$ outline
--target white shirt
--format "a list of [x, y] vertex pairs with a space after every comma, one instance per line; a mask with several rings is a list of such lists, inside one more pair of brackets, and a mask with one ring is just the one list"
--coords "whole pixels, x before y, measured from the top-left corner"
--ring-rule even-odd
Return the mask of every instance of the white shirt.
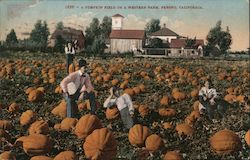
[[65, 53], [68, 54], [75, 54], [75, 50], [73, 46], [72, 48], [72, 53], [68, 47], [65, 47]]
[[209, 89], [205, 87], [202, 87], [199, 92], [199, 96], [205, 97], [209, 99], [213, 97], [214, 98], [218, 97], [217, 96], [217, 94], [216, 89], [213, 88]]
[[114, 105], [116, 105], [119, 111], [120, 111], [126, 107], [130, 108], [129, 109], [130, 114], [133, 114], [134, 113], [134, 109], [131, 98], [130, 97], [128, 94], [124, 93], [124, 94], [117, 98], [112, 99], [110, 98], [106, 99], [106, 101], [104, 103], [104, 108], [110, 107]]

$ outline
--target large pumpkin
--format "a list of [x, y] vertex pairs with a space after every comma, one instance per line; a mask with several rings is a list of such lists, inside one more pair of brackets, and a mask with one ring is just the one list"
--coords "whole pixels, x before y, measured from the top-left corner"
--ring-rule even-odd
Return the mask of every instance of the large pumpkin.
[[160, 104], [164, 106], [167, 106], [169, 103], [169, 97], [167, 96], [163, 96], [161, 100], [160, 99]]
[[181, 154], [176, 151], [170, 151], [166, 153], [164, 157], [164, 160], [182, 160], [183, 158]]
[[62, 151], [64, 152], [60, 152], [54, 159], [55, 160], [77, 160], [77, 158], [76, 154], [72, 151]]
[[102, 129], [97, 129], [95, 130], [87, 137], [85, 142], [83, 146], [86, 157], [92, 160], [111, 160], [116, 158], [117, 150], [117, 144], [116, 140], [113, 135], [111, 131], [106, 128], [100, 128]]
[[16, 158], [14, 154], [9, 151], [6, 151], [1, 154], [0, 155], [0, 160], [16, 160]]
[[130, 128], [128, 137], [129, 139], [129, 143], [130, 141], [131, 145], [138, 146], [143, 146], [145, 141], [147, 137], [151, 134], [149, 128], [145, 126], [139, 125], [141, 124], [137, 124], [135, 125], [131, 128]]
[[210, 143], [213, 150], [218, 154], [229, 154], [233, 152], [240, 151], [242, 148], [242, 144], [240, 139], [233, 131], [226, 129], [224, 129], [214, 134], [210, 139]]
[[20, 118], [20, 123], [22, 126], [27, 125], [28, 125], [33, 122], [35, 121], [36, 117], [36, 112], [35, 114], [32, 110], [28, 110], [24, 112], [23, 112]]
[[171, 108], [160, 108], [159, 111], [159, 115], [166, 117], [172, 117], [176, 115], [176, 110]]
[[78, 122], [77, 123], [75, 129], [75, 133], [79, 139], [84, 139], [96, 129], [98, 129], [102, 127], [102, 126], [101, 122], [97, 116], [89, 114], [82, 116]]
[[29, 93], [28, 97], [28, 101], [33, 102], [37, 102], [41, 101], [44, 94], [42, 91], [38, 90], [33, 90]]
[[21, 137], [16, 140], [15, 144], [21, 144], [23, 146], [23, 150], [24, 150], [26, 154], [31, 155], [41, 155], [50, 152], [52, 148], [52, 144], [50, 139], [46, 136], [41, 134], [31, 134], [33, 135], [25, 136]]
[[49, 126], [47, 122], [43, 120], [38, 120], [40, 121], [37, 121], [31, 124], [30, 129], [29, 127], [29, 132], [30, 136], [32, 134], [43, 134], [45, 135], [49, 133]]
[[194, 131], [192, 127], [189, 125], [185, 123], [180, 124], [176, 125], [176, 130], [180, 136], [181, 135], [192, 136]]
[[8, 111], [11, 112], [17, 112], [20, 108], [20, 106], [16, 103], [15, 102], [13, 103], [8, 107]]
[[14, 126], [12, 126], [10, 121], [4, 120], [0, 120], [0, 129], [8, 130], [12, 128]]
[[149, 107], [146, 105], [140, 105], [138, 109], [139, 114], [140, 112], [141, 117], [144, 117], [148, 115], [150, 111]]
[[62, 100], [61, 103], [52, 110], [52, 114], [53, 114], [62, 118], [65, 118], [67, 114], [67, 112], [66, 105], [67, 105], [65, 100]]
[[58, 130], [65, 131], [70, 131], [71, 130], [76, 126], [78, 119], [74, 118], [67, 118], [69, 117], [65, 118], [64, 121], [63, 119], [60, 125], [60, 129]]
[[146, 149], [151, 152], [157, 151], [163, 144], [163, 142], [160, 136], [159, 136], [155, 134], [148, 136], [145, 142]]

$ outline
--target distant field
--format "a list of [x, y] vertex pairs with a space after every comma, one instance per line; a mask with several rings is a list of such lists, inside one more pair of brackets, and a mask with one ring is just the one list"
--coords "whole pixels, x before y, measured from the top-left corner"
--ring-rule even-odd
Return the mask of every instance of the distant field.
[[[147, 126], [152, 134], [156, 134], [160, 136], [162, 140], [162, 146], [153, 153], [149, 155], [145, 146], [137, 147], [131, 145], [128, 138], [128, 134], [123, 132], [122, 122], [119, 116], [111, 120], [107, 118], [107, 112], [103, 107], [99, 108], [97, 115], [104, 127], [112, 127], [111, 130], [117, 142], [117, 152], [116, 159], [141, 159], [158, 160], [163, 159], [166, 152], [174, 150], [178, 150], [184, 159], [191, 160], [197, 159], [226, 160], [236, 160], [248, 159], [250, 154], [249, 148], [244, 139], [246, 133], [250, 128], [250, 118], [249, 113], [244, 112], [242, 104], [244, 103], [241, 98], [245, 96], [250, 99], [250, 83], [249, 63], [248, 59], [242, 60], [233, 59], [225, 60], [207, 58], [199, 59], [164, 59], [142, 58], [120, 58], [88, 57], [87, 60], [90, 64], [91, 72], [90, 71], [91, 79], [97, 93], [97, 101], [102, 105], [104, 101], [108, 96], [108, 91], [116, 79], [119, 85], [132, 97], [133, 103], [136, 108], [135, 123], [141, 124]], [[45, 154], [50, 157], [54, 157], [60, 152], [66, 150], [71, 150], [75, 152], [80, 159], [86, 159], [83, 147], [84, 140], [78, 139], [74, 132], [74, 126], [71, 131], [65, 132], [56, 129], [53, 127], [64, 119], [65, 110], [62, 110], [63, 116], [57, 116], [51, 112], [63, 99], [59, 85], [61, 81], [66, 75], [65, 59], [64, 54], [35, 53], [19, 52], [17, 53], [0, 53], [0, 120], [9, 120], [13, 127], [7, 130], [11, 137], [8, 141], [13, 144], [19, 136], [29, 135], [28, 129], [35, 120], [42, 119], [47, 122], [50, 131], [47, 135], [52, 141], [52, 150]], [[192, 111], [196, 111], [195, 103], [197, 100], [197, 92], [200, 88], [202, 83], [210, 77], [220, 96], [231, 104], [223, 119], [220, 119], [216, 113], [217, 123], [209, 122], [203, 115], [191, 122], [187, 121], [187, 117]], [[226, 128], [229, 129], [237, 134], [242, 144], [242, 148], [234, 153], [221, 156], [215, 153], [210, 144], [209, 138], [219, 131]], [[29, 87], [37, 88], [41, 86], [42, 94], [38, 97], [36, 102], [29, 101], [27, 91]], [[31, 110], [37, 115], [26, 125], [20, 126], [20, 116], [27, 110]], [[179, 135], [176, 130], [176, 126], [182, 123], [188, 124], [193, 130], [191, 136]], [[26, 160], [30, 158], [23, 150], [21, 146], [12, 149], [18, 160]], [[79, 102], [77, 120], [89, 112], [88, 108], [80, 106], [87, 106], [87, 102]], [[173, 108], [177, 113], [171, 116], [163, 115], [159, 112], [161, 108]], [[182, 98], [176, 99], [172, 92], [177, 89], [186, 96]], [[0, 153], [9, 149], [7, 141], [1, 141]], [[168, 129], [164, 128], [164, 122], [168, 122], [173, 125]], [[15, 101], [19, 107], [12, 109], [8, 108]], [[163, 96], [168, 97], [167, 104], [161, 101]], [[75, 59], [84, 58], [78, 54]], [[74, 65], [78, 66], [76, 60]]]

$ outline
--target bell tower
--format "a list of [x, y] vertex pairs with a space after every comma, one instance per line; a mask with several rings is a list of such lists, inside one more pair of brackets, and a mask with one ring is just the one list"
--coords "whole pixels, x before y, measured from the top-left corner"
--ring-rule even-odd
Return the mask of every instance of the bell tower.
[[119, 14], [116, 14], [112, 16], [112, 30], [122, 30], [123, 28], [123, 19], [124, 17], [123, 16]]

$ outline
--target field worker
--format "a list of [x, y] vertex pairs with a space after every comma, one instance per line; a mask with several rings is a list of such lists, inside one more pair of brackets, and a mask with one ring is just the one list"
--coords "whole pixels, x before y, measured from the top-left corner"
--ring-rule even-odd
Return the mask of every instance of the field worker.
[[223, 101], [219, 99], [216, 89], [212, 88], [212, 84], [210, 80], [207, 80], [204, 85], [205, 86], [201, 88], [199, 92], [199, 100], [200, 104], [199, 106], [199, 110], [201, 114], [205, 114], [207, 113], [210, 120], [214, 119], [213, 118], [215, 108], [216, 110], [217, 108], [220, 117], [223, 117], [223, 115], [225, 112], [227, 108], [227, 105], [222, 103], [224, 102]]
[[66, 59], [66, 63], [67, 73], [69, 73], [69, 67], [71, 63], [72, 65], [74, 58], [75, 51], [74, 47], [71, 42], [68, 42], [66, 46], [65, 44], [65, 49]]
[[134, 109], [131, 98], [130, 97], [128, 94], [125, 93], [124, 94], [122, 89], [115, 86], [110, 89], [110, 95], [106, 100], [104, 103], [104, 108], [110, 107], [116, 105], [118, 109], [120, 112], [121, 118], [123, 122], [125, 128], [124, 131], [126, 132], [134, 125], [133, 118], [134, 113]]
[[95, 99], [95, 95], [93, 91], [94, 89], [92, 83], [91, 85], [90, 77], [87, 73], [87, 69], [88, 69], [86, 60], [80, 59], [79, 62], [79, 70], [72, 73], [71, 73], [61, 81], [60, 86], [62, 88], [64, 97], [67, 103], [67, 117], [73, 117], [75, 113], [73, 112], [77, 109], [71, 107], [76, 107], [76, 103], [75, 101], [79, 99], [80, 95], [83, 94], [83, 99], [89, 99], [90, 103], [91, 110], [91, 114], [95, 114], [96, 108]]

